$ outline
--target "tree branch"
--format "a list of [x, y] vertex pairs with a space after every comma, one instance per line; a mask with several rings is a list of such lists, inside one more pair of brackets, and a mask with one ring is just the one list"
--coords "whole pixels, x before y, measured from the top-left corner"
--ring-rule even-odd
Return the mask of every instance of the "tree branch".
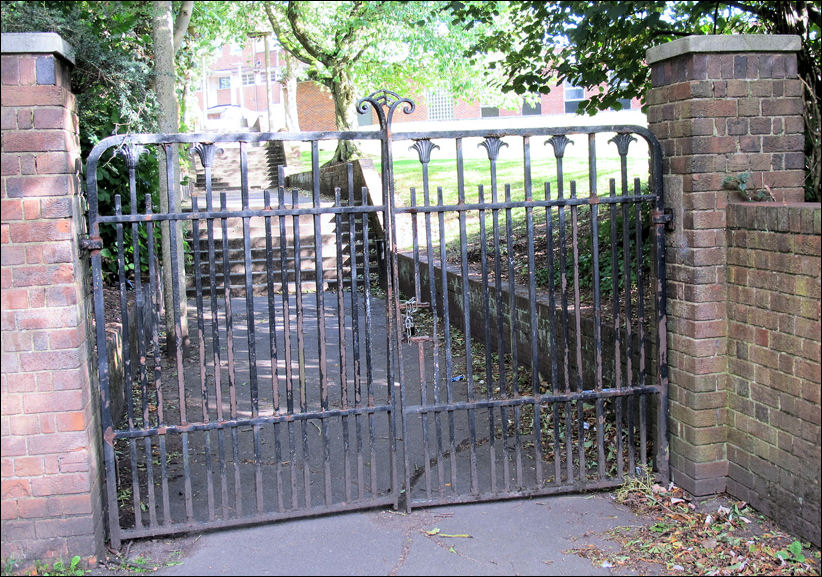
[[327, 66], [330, 66], [329, 61], [333, 60], [333, 55], [325, 52], [320, 45], [314, 42], [302, 26], [299, 20], [299, 11], [296, 2], [290, 1], [286, 10], [286, 16], [290, 24], [291, 29], [295, 37], [303, 49], [315, 60]]
[[364, 28], [357, 26], [356, 22], [352, 23], [352, 21], [358, 17], [364, 8], [364, 3], [359, 0], [355, 1], [349, 16], [349, 26], [341, 38], [339, 30], [335, 36], [335, 46], [337, 58], [343, 58], [342, 52], [344, 47], [354, 43], [356, 40], [355, 33], [360, 30], [363, 30]]
[[307, 53], [303, 51], [299, 44], [292, 41], [292, 39], [284, 30], [277, 17], [273, 12], [269, 4], [265, 2], [264, 7], [273, 31], [283, 48], [292, 56], [299, 61], [309, 65], [313, 64], [317, 61]]
[[185, 0], [181, 6], [174, 23], [173, 46], [175, 54], [179, 51], [189, 25], [193, 9], [194, 0]]
[[744, 12], [750, 13], [760, 17], [766, 20], [773, 20], [775, 17], [775, 12], [763, 6], [759, 8], [750, 5], [744, 2], [731, 0], [723, 2], [723, 3], [731, 7], [736, 8]]

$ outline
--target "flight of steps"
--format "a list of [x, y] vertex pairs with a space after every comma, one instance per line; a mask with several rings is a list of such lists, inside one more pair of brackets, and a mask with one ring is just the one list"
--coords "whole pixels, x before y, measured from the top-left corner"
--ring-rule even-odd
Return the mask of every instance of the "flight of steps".
[[[201, 286], [204, 298], [210, 294], [210, 275], [213, 268], [217, 295], [224, 296], [224, 266], [222, 221], [212, 220], [214, 261], [210, 264], [207, 222], [199, 221], [199, 240], [193, 239], [193, 226], [186, 227], [189, 252], [199, 248]], [[277, 153], [262, 146], [246, 146], [249, 193], [249, 208], [253, 210], [265, 208], [263, 189], [270, 189], [272, 206], [277, 207]], [[212, 201], [214, 210], [220, 210], [220, 195], [225, 193], [227, 210], [240, 210], [242, 206], [240, 155], [239, 146], [225, 146], [223, 154], [215, 156], [212, 171]], [[289, 291], [295, 291], [296, 275], [294, 216], [286, 216], [284, 244], [286, 253], [285, 272], [283, 276], [280, 246], [280, 217], [270, 217], [272, 255], [270, 255], [272, 284], [275, 292], [281, 292], [283, 282], [287, 282]], [[252, 291], [254, 295], [266, 294], [268, 289], [268, 258], [266, 252], [266, 228], [265, 217], [248, 217]], [[244, 230], [242, 218], [228, 218], [226, 224], [226, 242], [228, 250], [229, 281], [232, 296], [242, 296], [246, 294]], [[298, 219], [300, 246], [299, 254], [302, 291], [316, 291], [316, 247], [313, 215], [301, 215]], [[321, 249], [323, 278], [322, 290], [336, 287], [337, 278], [336, 224], [334, 214], [323, 214], [318, 217], [320, 221], [319, 245]], [[344, 286], [351, 285], [349, 217], [343, 214], [340, 232], [341, 236]], [[201, 211], [206, 209], [204, 173], [198, 158], [194, 158], [198, 173], [194, 192], [198, 195], [198, 206]], [[382, 248], [371, 234], [369, 245], [372, 278], [376, 278], [379, 272]], [[355, 238], [358, 268], [358, 282], [362, 282], [363, 249], [361, 219], [358, 214]], [[191, 269], [187, 275], [187, 292], [189, 297], [196, 296], [196, 276]], [[309, 207], [313, 204], [308, 191], [301, 191], [297, 202], [300, 207]], [[289, 188], [284, 204], [287, 209], [292, 206], [292, 196]], [[332, 202], [322, 201], [320, 206], [333, 206]]]
[[[239, 191], [241, 187], [240, 154], [239, 145], [232, 143], [221, 146], [223, 153], [215, 155], [212, 167], [212, 191]], [[267, 145], [254, 146], [249, 144], [246, 148], [247, 154], [247, 166], [249, 187], [253, 189], [261, 189], [273, 187], [272, 183], [276, 183], [277, 168], [274, 164], [275, 160], [268, 150]], [[198, 157], [194, 161], [196, 172], [196, 185], [198, 190], [205, 191], [205, 174]]]
[[[210, 294], [210, 276], [213, 268], [215, 280], [215, 289], [221, 298], [224, 294], [224, 248], [222, 222], [214, 219], [212, 226], [213, 232], [213, 261], [209, 260], [208, 228], [205, 220], [199, 222], [199, 241], [193, 239], [193, 226], [188, 230], [189, 251], [199, 248], [200, 274], [203, 297]], [[270, 259], [272, 283], [275, 292], [281, 292], [283, 282], [287, 282], [290, 293], [296, 289], [296, 272], [294, 216], [286, 216], [284, 241], [285, 257], [285, 274], [283, 274], [279, 217], [270, 217], [271, 254]], [[226, 222], [226, 239], [231, 296], [244, 296], [246, 292], [246, 266], [243, 218], [229, 218]], [[252, 273], [252, 294], [267, 294], [269, 261], [266, 250], [266, 228], [265, 217], [249, 217], [248, 221], [250, 250], [249, 262]], [[299, 233], [299, 269], [303, 293], [316, 291], [317, 247], [313, 215], [301, 215], [296, 219]], [[337, 281], [337, 246], [336, 223], [333, 213], [318, 215], [320, 223], [319, 245], [321, 250], [323, 278], [322, 290], [335, 289]], [[344, 214], [340, 227], [344, 286], [350, 286], [350, 241], [348, 216]], [[358, 226], [355, 240], [358, 266], [358, 282], [362, 282], [362, 228]], [[264, 208], [262, 191], [257, 190], [250, 193], [250, 208], [255, 209]], [[227, 206], [229, 210], [239, 210], [241, 206], [239, 193], [227, 192]], [[191, 270], [187, 277], [187, 291], [190, 298], [196, 295], [196, 275]], [[375, 276], [378, 272], [377, 255], [379, 247], [371, 241], [371, 271]], [[308, 207], [312, 205], [311, 200], [303, 196], [298, 199], [299, 206]], [[292, 206], [290, 199], [284, 204], [288, 209]], [[326, 201], [321, 206], [330, 206]]]

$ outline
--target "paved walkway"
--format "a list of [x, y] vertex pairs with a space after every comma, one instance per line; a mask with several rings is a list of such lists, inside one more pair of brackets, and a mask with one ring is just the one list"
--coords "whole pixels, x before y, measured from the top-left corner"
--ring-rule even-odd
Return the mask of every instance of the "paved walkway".
[[275, 523], [249, 528], [208, 533], [187, 540], [180, 564], [160, 569], [157, 575], [616, 575], [637, 574], [631, 570], [601, 568], [569, 550], [592, 545], [611, 550], [616, 544], [605, 539], [607, 530], [616, 526], [633, 525], [648, 521], [615, 504], [607, 492], [589, 495], [562, 496], [418, 509], [408, 515], [387, 510], [378, 510]]

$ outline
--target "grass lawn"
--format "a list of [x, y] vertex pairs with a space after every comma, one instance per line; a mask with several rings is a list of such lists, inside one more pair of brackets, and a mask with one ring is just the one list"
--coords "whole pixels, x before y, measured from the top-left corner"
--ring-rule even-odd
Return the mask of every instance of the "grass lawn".
[[[459, 196], [455, 146], [453, 140], [436, 141], [440, 148], [432, 152], [429, 167], [430, 204], [437, 204], [437, 188], [442, 187], [444, 205], [458, 205]], [[411, 189], [416, 188], [416, 205], [424, 204], [422, 166], [415, 151], [408, 149], [412, 141], [396, 141], [393, 148], [396, 203], [401, 206], [411, 206]], [[465, 138], [463, 144], [463, 171], [466, 202], [477, 202], [479, 185], [483, 185], [485, 202], [492, 201], [490, 165], [484, 148], [479, 147], [480, 138]], [[505, 199], [505, 185], [510, 185], [512, 201], [524, 200], [524, 167], [521, 137], [504, 137], [509, 146], [501, 149], [496, 165], [498, 189], [497, 198], [501, 201]], [[575, 183], [578, 196], [589, 196], [589, 173], [588, 144], [584, 135], [572, 136], [573, 145], [566, 147], [563, 163], [564, 197], [570, 196], [571, 182]], [[557, 166], [552, 147], [544, 144], [546, 137], [533, 137], [531, 144], [531, 176], [533, 197], [537, 200], [545, 198], [544, 182], [550, 182], [551, 198], [557, 198]], [[620, 184], [620, 162], [615, 145], [607, 143], [611, 135], [605, 133], [596, 136], [597, 195], [609, 195], [609, 179], [615, 179], [618, 195]], [[629, 149], [627, 168], [629, 188], [633, 189], [633, 178], [639, 178], [644, 187], [648, 180], [648, 150], [643, 140], [639, 139]], [[445, 214], [446, 242], [454, 248], [461, 244], [458, 212], [450, 211]], [[480, 225], [478, 211], [472, 211], [466, 215], [466, 241], [470, 244], [479, 242]], [[398, 215], [398, 247], [406, 249], [411, 247], [410, 219], [409, 215]], [[512, 231], [524, 230], [526, 223], [526, 209], [511, 209]], [[378, 172], [381, 168], [377, 141], [362, 143], [365, 155], [371, 157]], [[320, 142], [320, 165], [332, 157], [336, 143], [331, 141]], [[439, 238], [437, 216], [435, 212], [431, 217], [432, 236], [437, 243]], [[311, 151], [306, 145], [302, 153], [303, 167], [311, 167]], [[545, 222], [545, 209], [534, 210], [535, 226]], [[501, 234], [505, 235], [506, 210], [498, 212]], [[491, 211], [486, 211], [486, 225], [490, 234], [493, 216]], [[424, 217], [420, 216], [417, 220], [420, 234], [425, 235]], [[587, 212], [588, 208], [580, 208], [580, 214]]]

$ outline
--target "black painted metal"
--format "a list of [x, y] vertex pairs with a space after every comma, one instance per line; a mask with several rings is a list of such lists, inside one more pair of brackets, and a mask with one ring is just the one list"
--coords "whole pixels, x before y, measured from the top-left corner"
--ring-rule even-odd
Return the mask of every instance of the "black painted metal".
[[[481, 131], [392, 132], [391, 120], [398, 106], [410, 114], [413, 103], [385, 90], [359, 102], [361, 111], [373, 107], [380, 122], [378, 131], [348, 132], [139, 135], [107, 137], [90, 153], [87, 174], [93, 283], [109, 532], [113, 548], [127, 539], [403, 503], [405, 508], [613, 487], [646, 465], [667, 478], [667, 370], [665, 323], [664, 211], [661, 189], [661, 148], [649, 131], [635, 125]], [[189, 210], [156, 213], [149, 195], [140, 211], [135, 174], [141, 154], [188, 144], [205, 171], [205, 190], [193, 193]], [[368, 190], [354, 191], [353, 169], [331, 199], [321, 197], [320, 143], [344, 139], [381, 143], [383, 199], [368, 205]], [[130, 306], [136, 309], [137, 342], [123, 341], [125, 415], [115, 423], [106, 342], [101, 227], [115, 237], [119, 313], [127, 330]], [[162, 305], [178, 311], [186, 290], [174, 277], [172, 302], [164, 302], [154, 234], [157, 222], [171, 230], [188, 226], [192, 234], [188, 249], [172, 245], [173, 263], [192, 257], [191, 345], [166, 342]], [[286, 188], [283, 166], [256, 206], [248, 176], [248, 146], [278, 140], [309, 144], [314, 184], [306, 197]], [[114, 214], [99, 214], [97, 170], [105, 151], [123, 155], [129, 175], [128, 211], [117, 193]], [[395, 202], [392, 147], [410, 141], [421, 165], [422, 203], [412, 188], [409, 206]], [[214, 191], [211, 172], [220, 146], [240, 146], [240, 206], [230, 205], [226, 191]], [[615, 133], [621, 189], [612, 180], [607, 195], [598, 193], [597, 135]], [[454, 150], [456, 185], [450, 205], [428, 170], [435, 150]], [[578, 137], [587, 142], [587, 193], [581, 193], [562, 167], [566, 149]], [[628, 148], [639, 137], [647, 143], [652, 166], [645, 192], [639, 179], [628, 189]], [[369, 254], [384, 241], [369, 238], [369, 219], [379, 214], [385, 227], [386, 268], [373, 283]], [[487, 154], [488, 182], [466, 183], [467, 163], [477, 164], [464, 144], [477, 141]], [[500, 162], [522, 162], [523, 184], [499, 183]], [[266, 258], [254, 260], [253, 222], [262, 222]], [[125, 266], [127, 246], [138, 261], [147, 247], [147, 276]], [[406, 231], [413, 279], [404, 285], [403, 253]], [[257, 295], [252, 273], [261, 261], [265, 276], [263, 297]], [[555, 175], [538, 173], [545, 160], [555, 165]], [[534, 197], [533, 182], [543, 179], [544, 196]], [[231, 258], [235, 230], [243, 255]], [[467, 278], [477, 278], [480, 297], [473, 297]], [[234, 269], [242, 272], [243, 283], [231, 286]], [[325, 224], [334, 226], [330, 242], [323, 242]], [[162, 168], [171, 183], [177, 179], [170, 164]], [[532, 151], [534, 136], [546, 144]]]

